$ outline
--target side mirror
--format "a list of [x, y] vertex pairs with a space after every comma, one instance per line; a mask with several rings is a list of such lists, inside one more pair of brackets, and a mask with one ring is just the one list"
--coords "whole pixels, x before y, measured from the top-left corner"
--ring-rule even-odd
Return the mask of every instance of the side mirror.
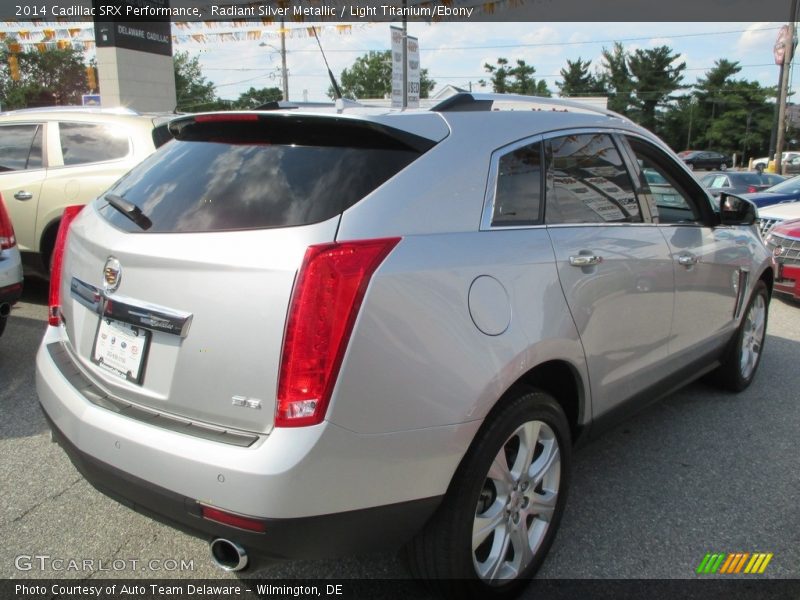
[[751, 225], [755, 223], [757, 219], [757, 211], [755, 205], [751, 202], [745, 199], [735, 195], [722, 192], [720, 195], [720, 221], [722, 225]]

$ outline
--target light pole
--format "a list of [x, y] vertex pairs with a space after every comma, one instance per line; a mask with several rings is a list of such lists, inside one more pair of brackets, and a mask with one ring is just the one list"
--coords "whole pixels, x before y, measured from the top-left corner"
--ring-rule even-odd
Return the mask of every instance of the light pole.
[[280, 49], [266, 42], [261, 42], [258, 47], [266, 47], [280, 53], [281, 57], [281, 69], [282, 89], [283, 101], [289, 101], [288, 82], [288, 72], [286, 58], [286, 47], [285, 38], [286, 30], [284, 26], [284, 20], [281, 20], [280, 32], [281, 42]]

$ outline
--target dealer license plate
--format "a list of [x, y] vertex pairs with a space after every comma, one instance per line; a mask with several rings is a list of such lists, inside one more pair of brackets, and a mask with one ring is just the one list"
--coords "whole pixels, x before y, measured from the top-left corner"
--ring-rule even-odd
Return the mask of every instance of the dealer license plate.
[[137, 384], [141, 383], [151, 334], [148, 330], [112, 319], [107, 317], [103, 317], [98, 328], [92, 354], [92, 361], [112, 373], [122, 378]]

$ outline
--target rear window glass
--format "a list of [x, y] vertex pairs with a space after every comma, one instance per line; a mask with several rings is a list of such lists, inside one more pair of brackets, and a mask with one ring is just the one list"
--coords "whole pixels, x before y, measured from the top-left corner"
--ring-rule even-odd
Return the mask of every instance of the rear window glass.
[[[188, 140], [178, 140], [165, 145], [116, 183], [110, 191], [139, 207], [153, 224], [146, 232], [204, 232], [296, 226], [325, 221], [347, 209], [412, 162], [420, 153], [412, 149], [390, 145], [389, 149], [373, 143], [352, 148], [346, 136], [338, 137], [337, 145], [319, 135], [320, 145], [312, 144], [314, 135], [304, 136], [303, 144], [259, 142], [251, 130], [247, 135], [235, 136], [216, 128], [208, 140], [201, 141], [196, 131]], [[141, 232], [140, 228], [110, 206], [104, 206], [100, 211], [109, 222], [126, 231]]]
[[60, 140], [64, 165], [75, 165], [106, 161], [123, 158], [129, 153], [130, 142], [127, 132], [122, 128], [111, 124], [77, 123], [62, 122], [59, 127], [60, 131]]

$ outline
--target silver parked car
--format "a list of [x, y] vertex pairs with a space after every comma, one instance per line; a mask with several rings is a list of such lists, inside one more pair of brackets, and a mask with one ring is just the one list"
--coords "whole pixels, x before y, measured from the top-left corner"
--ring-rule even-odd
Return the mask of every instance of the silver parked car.
[[[102, 491], [211, 540], [212, 557], [225, 569], [241, 570], [253, 555], [276, 559], [327, 556], [404, 545], [414, 573], [471, 594], [516, 592], [544, 561], [565, 507], [572, 444], [707, 372], [729, 390], [748, 387], [762, 355], [773, 272], [749, 202], [725, 196], [719, 214], [688, 168], [656, 137], [620, 116], [564, 101], [461, 93], [430, 110], [346, 109], [342, 114], [279, 111], [195, 115], [171, 121], [173, 141], [148, 158], [62, 228], [50, 324], [37, 357], [37, 392], [55, 435], [80, 471]], [[659, 194], [655, 195], [644, 172], [658, 174]]]
[[11, 308], [21, 296], [23, 287], [23, 274], [21, 257], [16, 240], [14, 229], [7, 211], [2, 195], [0, 195], [0, 336], [4, 332]]

